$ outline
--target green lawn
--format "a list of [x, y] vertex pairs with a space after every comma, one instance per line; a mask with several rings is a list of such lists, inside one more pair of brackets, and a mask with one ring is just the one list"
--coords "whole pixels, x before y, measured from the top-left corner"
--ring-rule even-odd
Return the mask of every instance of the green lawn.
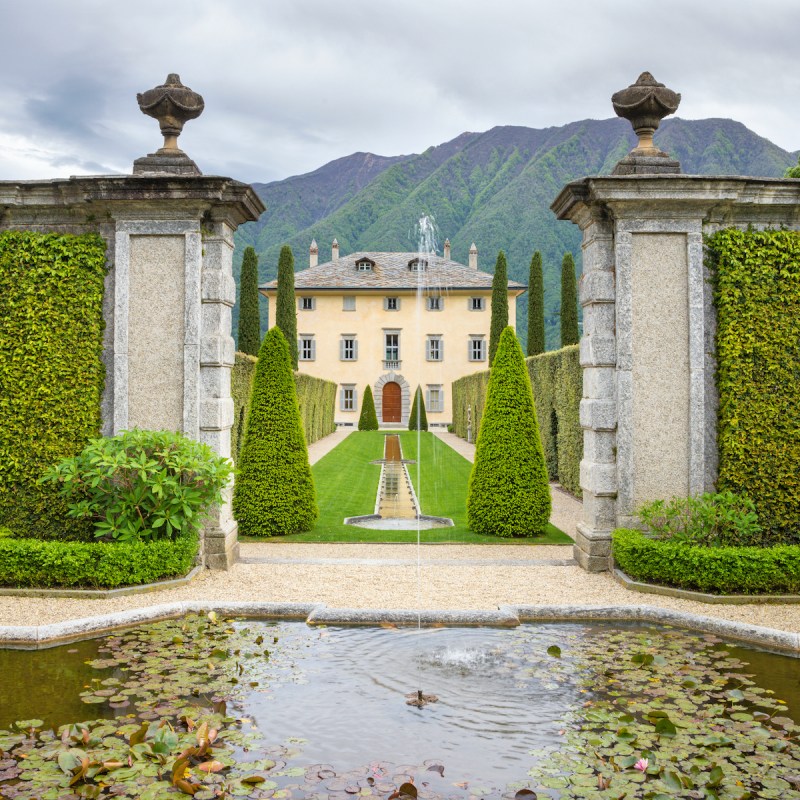
[[[380, 466], [369, 462], [383, 458], [384, 431], [354, 432], [312, 467], [317, 493], [320, 515], [313, 531], [288, 536], [248, 538], [248, 541], [318, 542], [369, 542], [376, 543], [417, 542], [417, 530], [393, 531], [373, 530], [343, 525], [344, 517], [373, 514], [380, 475]], [[482, 544], [572, 544], [572, 539], [550, 524], [543, 535], [534, 539], [515, 539], [477, 535], [468, 530], [466, 523], [466, 491], [472, 464], [431, 433], [422, 433], [419, 438], [421, 456], [418, 460], [418, 433], [405, 431], [400, 434], [404, 458], [419, 461], [408, 468], [424, 514], [448, 517], [454, 520], [454, 527], [420, 531], [422, 543], [440, 542]]]

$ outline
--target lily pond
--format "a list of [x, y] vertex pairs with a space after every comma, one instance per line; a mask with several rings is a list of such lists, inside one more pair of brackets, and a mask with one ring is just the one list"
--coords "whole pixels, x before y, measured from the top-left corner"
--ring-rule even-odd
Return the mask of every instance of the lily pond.
[[[38, 652], [0, 650], [0, 797], [49, 800], [106, 797], [154, 799], [188, 796], [201, 800], [223, 797], [282, 798], [800, 798], [800, 660], [726, 643], [715, 637], [672, 628], [569, 623], [492, 629], [310, 628], [301, 623], [225, 619], [212, 614], [164, 622]], [[437, 697], [420, 707], [407, 704], [419, 690]]]

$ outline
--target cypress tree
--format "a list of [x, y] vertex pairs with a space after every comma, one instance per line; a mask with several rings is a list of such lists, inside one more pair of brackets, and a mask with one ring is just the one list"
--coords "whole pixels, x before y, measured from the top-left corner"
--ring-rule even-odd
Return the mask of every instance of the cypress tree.
[[358, 424], [358, 431], [365, 431], [378, 430], [379, 426], [371, 386], [368, 384], [365, 389], [363, 396], [361, 412]]
[[542, 262], [541, 253], [537, 250], [533, 255], [530, 265], [528, 295], [528, 328], [527, 355], [532, 356], [545, 352], [544, 297]]
[[283, 333], [289, 348], [292, 370], [298, 370], [297, 321], [294, 276], [294, 257], [290, 246], [284, 245], [281, 250], [278, 264], [275, 324]]
[[577, 290], [574, 259], [571, 253], [566, 253], [562, 260], [561, 289], [561, 346], [579, 344], [579, 336], [577, 306]]
[[489, 363], [491, 367], [503, 331], [508, 324], [508, 288], [506, 253], [502, 250], [498, 253], [492, 285], [491, 312], [489, 352]]
[[511, 326], [503, 331], [497, 353], [490, 372], [485, 405], [477, 440], [475, 458], [469, 481], [467, 503], [468, 526], [474, 533], [504, 536], [533, 536], [541, 534], [549, 521], [551, 502], [544, 453], [537, 421], [530, 380], [520, 345]]
[[421, 391], [421, 387], [418, 386], [415, 393], [408, 424], [408, 429], [411, 431], [417, 430], [428, 431], [428, 424], [424, 398]]
[[253, 383], [244, 439], [237, 463], [238, 472], [233, 493], [233, 513], [243, 535], [270, 536], [290, 534], [310, 530], [318, 515], [315, 492], [298, 403], [288, 345], [280, 330], [274, 326], [265, 336], [259, 351]]
[[255, 249], [251, 247], [247, 247], [244, 252], [242, 264], [240, 284], [240, 306], [238, 326], [238, 350], [253, 356], [257, 355], [261, 339], [260, 330], [258, 282], [258, 260]]

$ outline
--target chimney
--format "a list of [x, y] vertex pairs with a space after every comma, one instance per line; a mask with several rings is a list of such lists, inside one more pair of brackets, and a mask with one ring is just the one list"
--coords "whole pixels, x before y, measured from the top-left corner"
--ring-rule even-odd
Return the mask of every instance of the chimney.
[[318, 265], [318, 247], [315, 239], [313, 239], [309, 249], [309, 267], [314, 267]]
[[473, 242], [470, 248], [469, 253], [469, 267], [478, 270], [478, 251], [474, 242]]
[[449, 238], [447, 238], [444, 243], [444, 259], [449, 260], [451, 259], [451, 246]]
[[339, 257], [339, 246], [338, 242], [335, 237], [332, 243], [332, 252], [331, 261], [338, 261]]

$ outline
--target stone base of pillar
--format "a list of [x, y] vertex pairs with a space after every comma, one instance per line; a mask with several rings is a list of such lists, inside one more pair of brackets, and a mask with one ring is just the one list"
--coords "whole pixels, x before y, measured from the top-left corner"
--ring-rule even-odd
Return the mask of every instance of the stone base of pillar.
[[203, 548], [205, 565], [208, 569], [217, 570], [228, 570], [239, 560], [238, 524], [233, 520], [229, 520], [224, 527], [210, 525], [203, 529]]
[[610, 570], [612, 558], [611, 553], [611, 531], [601, 531], [590, 529], [583, 523], [578, 523], [575, 537], [575, 543], [573, 549], [573, 556], [580, 566], [588, 572], [601, 572]]

